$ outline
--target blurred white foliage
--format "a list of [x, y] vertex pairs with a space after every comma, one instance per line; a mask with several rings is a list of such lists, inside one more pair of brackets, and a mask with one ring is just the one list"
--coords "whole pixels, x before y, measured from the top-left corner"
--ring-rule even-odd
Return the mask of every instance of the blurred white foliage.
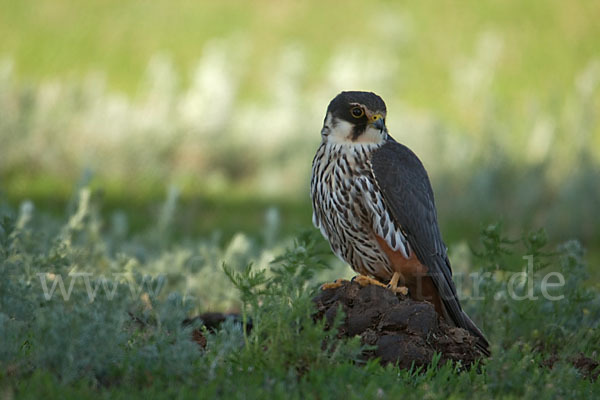
[[405, 43], [412, 39], [414, 35], [414, 28], [413, 19], [408, 15], [395, 12], [386, 7], [381, 7], [370, 20], [370, 29], [375, 33], [377, 37], [387, 45], [392, 47], [388, 47], [388, 52], [390, 48], [394, 48], [401, 44]]
[[530, 136], [527, 148], [527, 161], [534, 164], [540, 163], [546, 160], [547, 158], [554, 140], [556, 128], [556, 124], [552, 118], [548, 116], [541, 116], [536, 120]]
[[562, 150], [553, 157], [552, 169], [551, 173], [554, 181], [557, 182], [572, 170], [572, 166], [577, 165], [581, 162], [581, 155], [586, 154], [595, 158], [595, 162], [600, 162], [600, 153], [597, 148], [590, 147], [590, 143], [600, 143], [599, 138], [592, 135], [597, 131], [598, 120], [597, 97], [600, 86], [600, 60], [596, 58], [589, 61], [587, 65], [576, 76], [573, 83], [573, 90], [564, 100], [564, 109], [562, 118], [558, 125], [566, 134], [556, 140], [556, 146]]
[[179, 196], [179, 189], [174, 185], [169, 185], [166, 200], [163, 204], [159, 214], [158, 222], [157, 227], [160, 234], [166, 231], [170, 228], [174, 221], [175, 213], [177, 208]]
[[0, 61], [0, 126], [7, 123], [7, 119], [11, 118], [12, 113], [10, 112], [14, 107], [14, 87], [13, 76], [14, 62], [8, 58], [1, 58]]
[[233, 107], [238, 84], [234, 71], [234, 66], [238, 60], [232, 56], [231, 44], [223, 39], [216, 39], [206, 43], [203, 49], [201, 58], [193, 74], [193, 80], [191, 86], [182, 96], [178, 106], [179, 116], [183, 125], [199, 132], [210, 132], [225, 128], [231, 115], [231, 111]]
[[234, 135], [234, 139], [245, 145], [254, 147], [258, 150], [270, 152], [280, 148], [303, 129], [301, 121], [304, 120], [303, 106], [299, 97], [302, 92], [300, 84], [304, 70], [304, 55], [301, 49], [297, 47], [291, 46], [282, 50], [277, 61], [271, 66], [273, 70], [269, 72], [269, 79], [265, 89], [270, 95], [266, 104], [251, 104], [240, 107], [235, 113], [240, 115], [234, 118], [232, 130]]
[[600, 83], [600, 59], [595, 59], [590, 61], [583, 71], [576, 77], [575, 81], [575, 85], [578, 92], [580, 96], [588, 98], [594, 94]]
[[138, 128], [142, 130], [154, 131], [160, 135], [167, 136], [173, 134], [173, 124], [170, 122], [173, 118], [173, 108], [178, 95], [177, 90], [177, 76], [175, 72], [175, 68], [170, 58], [164, 54], [160, 54], [155, 56], [150, 60], [147, 72], [146, 81], [144, 86], [145, 92], [138, 112], [139, 124]]
[[493, 82], [495, 70], [503, 50], [503, 40], [501, 36], [494, 32], [488, 31], [480, 35], [476, 44], [475, 53], [472, 57], [465, 58], [457, 64], [453, 72], [454, 84], [454, 93], [457, 100], [465, 106], [473, 106], [485, 99]]
[[275, 243], [278, 236], [281, 223], [281, 219], [279, 211], [276, 207], [269, 207], [265, 213], [264, 237], [265, 243], [268, 248]]
[[21, 203], [17, 220], [15, 226], [17, 230], [24, 230], [27, 226], [33, 217], [33, 215], [35, 208], [33, 202], [29, 200], [26, 200]]
[[592, 134], [598, 122], [595, 115], [598, 109], [595, 109], [594, 96], [600, 87], [600, 59], [592, 59], [586, 66], [580, 74], [575, 78], [575, 88], [576, 92], [574, 109], [576, 114], [574, 122], [575, 130], [575, 139], [574, 141], [576, 146], [575, 153], [579, 153], [583, 150], [587, 150], [587, 146], [591, 141]]
[[337, 93], [344, 90], [359, 90], [372, 91], [380, 93], [384, 93], [388, 86], [393, 83], [396, 76], [397, 63], [396, 59], [389, 56], [382, 50], [380, 46], [363, 46], [359, 47], [350, 44], [342, 46], [333, 56], [329, 64], [327, 79], [328, 94]]
[[572, 96], [567, 97], [564, 116], [536, 110], [532, 122], [520, 132], [511, 132], [495, 119], [491, 91], [496, 67], [503, 53], [503, 39], [495, 32], [485, 32], [477, 39], [473, 55], [464, 58], [452, 71], [455, 97], [468, 116], [476, 121], [472, 132], [444, 125], [430, 111], [411, 109], [404, 104], [397, 88], [402, 86], [401, 58], [385, 49], [400, 45], [413, 34], [409, 19], [382, 11], [366, 24], [379, 39], [373, 43], [345, 43], [332, 55], [316, 84], [304, 84], [315, 72], [309, 70], [304, 49], [295, 43], [274, 52], [276, 56], [264, 62], [264, 90], [257, 98], [241, 99], [239, 91], [251, 43], [239, 36], [212, 40], [204, 46], [188, 87], [182, 86], [172, 61], [167, 55], [158, 55], [150, 60], [146, 77], [137, 95], [130, 97], [108, 90], [102, 73], [91, 73], [81, 82], [52, 81], [29, 87], [17, 84], [12, 60], [0, 60], [0, 172], [22, 167], [75, 179], [88, 167], [99, 175], [119, 181], [153, 178], [166, 182], [191, 177], [202, 187], [221, 191], [239, 179], [262, 194], [290, 194], [306, 196], [311, 158], [320, 139], [319, 133], [327, 104], [341, 90], [370, 90], [381, 94], [388, 104], [388, 127], [395, 138], [411, 147], [421, 157], [432, 174], [467, 168], [483, 154], [493, 152], [495, 145], [532, 163], [542, 162], [557, 153], [558, 145], [572, 150], [560, 154], [559, 173], [572, 162], [587, 144], [594, 129], [593, 106], [600, 80], [600, 62], [593, 59], [575, 80]]

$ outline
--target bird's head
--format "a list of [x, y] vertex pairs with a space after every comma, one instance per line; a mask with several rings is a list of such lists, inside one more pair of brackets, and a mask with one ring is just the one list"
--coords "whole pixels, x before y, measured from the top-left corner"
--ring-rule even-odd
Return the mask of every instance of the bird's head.
[[378, 144], [384, 141], [388, 137], [387, 129], [385, 125], [386, 111], [386, 106], [383, 100], [377, 95], [371, 92], [347, 91], [339, 94], [330, 102], [325, 119], [323, 128], [321, 133], [323, 140], [330, 143], [363, 144], [373, 143]]

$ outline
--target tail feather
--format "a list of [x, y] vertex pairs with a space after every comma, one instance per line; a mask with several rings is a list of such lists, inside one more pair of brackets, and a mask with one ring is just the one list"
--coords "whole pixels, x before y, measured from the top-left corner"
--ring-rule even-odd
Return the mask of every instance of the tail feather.
[[476, 347], [486, 356], [489, 357], [491, 354], [489, 347], [490, 347], [489, 342], [481, 331], [463, 310], [463, 316], [466, 326], [463, 327], [476, 337], [477, 339]]

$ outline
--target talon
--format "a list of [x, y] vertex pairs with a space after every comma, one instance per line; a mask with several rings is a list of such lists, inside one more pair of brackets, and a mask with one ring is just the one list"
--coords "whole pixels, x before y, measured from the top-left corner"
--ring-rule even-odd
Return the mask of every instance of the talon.
[[404, 286], [398, 286], [398, 283], [400, 279], [401, 275], [399, 272], [395, 272], [390, 280], [390, 281], [386, 287], [395, 293], [400, 293], [403, 295], [407, 295], [408, 293], [408, 288]]
[[396, 272], [395, 272], [390, 280], [388, 284], [388, 288], [390, 288], [393, 290], [395, 290], [398, 286], [398, 282], [400, 277], [400, 273]]
[[385, 284], [382, 283], [375, 279], [365, 275], [358, 275], [353, 278], [353, 282], [357, 282], [360, 286], [364, 287], [369, 285], [373, 285], [380, 286], [386, 288]]
[[400, 286], [393, 290], [395, 293], [399, 293], [405, 296], [408, 295], [408, 288], [404, 286]]
[[338, 288], [342, 286], [344, 282], [348, 282], [346, 280], [340, 279], [336, 279], [335, 281], [322, 284], [321, 286], [321, 290], [325, 290], [334, 289]]

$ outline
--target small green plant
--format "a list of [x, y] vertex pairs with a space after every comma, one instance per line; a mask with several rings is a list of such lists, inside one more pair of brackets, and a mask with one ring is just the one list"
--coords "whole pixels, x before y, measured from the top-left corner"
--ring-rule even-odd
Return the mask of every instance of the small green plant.
[[569, 241], [553, 249], [549, 249], [546, 233], [542, 229], [524, 234], [520, 239], [509, 239], [504, 233], [500, 224], [484, 227], [481, 236], [481, 250], [473, 250], [477, 260], [476, 265], [481, 265], [487, 279], [483, 279], [481, 305], [476, 312], [476, 318], [483, 321], [484, 330], [489, 333], [490, 341], [506, 348], [515, 344], [515, 340], [532, 348], [560, 349], [566, 354], [588, 350], [591, 342], [580, 338], [583, 331], [589, 335], [598, 329], [599, 303], [595, 291], [586, 284], [587, 274], [581, 245], [576, 241]]
[[[335, 337], [337, 325], [343, 317], [343, 313], [339, 313], [333, 326], [326, 328], [325, 320], [315, 322], [313, 316], [315, 310], [312, 301], [318, 286], [313, 280], [317, 272], [327, 267], [316, 250], [315, 233], [304, 233], [280, 256], [273, 261], [269, 271], [256, 271], [250, 266], [242, 272], [235, 272], [225, 267], [224, 270], [241, 293], [243, 304], [242, 314], [245, 325], [252, 321], [252, 331], [245, 334], [245, 347], [239, 355], [238, 362], [244, 364], [254, 359], [255, 368], [280, 368], [284, 371], [295, 371], [298, 375], [324, 364], [332, 364], [357, 360], [360, 352], [358, 341], [339, 342]], [[247, 325], [243, 331], [248, 332]]]
[[[568, 360], [580, 352], [593, 357], [598, 353], [600, 315], [597, 290], [587, 285], [583, 249], [573, 240], [550, 250], [542, 231], [525, 234], [520, 240], [508, 238], [498, 224], [484, 230], [476, 264], [489, 274], [480, 292], [483, 301], [469, 302], [471, 315], [483, 325], [492, 345], [493, 358], [467, 372], [449, 364], [405, 371], [373, 360], [362, 362], [359, 339], [343, 340], [336, 337], [336, 328], [344, 316], [340, 311], [331, 327], [314, 319], [313, 297], [326, 274], [329, 251], [315, 233], [302, 233], [294, 240], [269, 240], [269, 247], [259, 247], [259, 240], [240, 235], [223, 244], [207, 239], [188, 239], [158, 248], [156, 231], [131, 237], [116, 229], [98, 229], [103, 224], [94, 195], [83, 188], [63, 222], [45, 217], [26, 204], [18, 213], [0, 205], [0, 392], [19, 397], [173, 397], [320, 398], [382, 398], [400, 395], [404, 398], [444, 397], [461, 398], [474, 395], [480, 398], [514, 397], [525, 398], [565, 397], [594, 398], [598, 387]], [[212, 333], [198, 322], [186, 326], [181, 322], [208, 304], [237, 305], [242, 315], [242, 323], [230, 318]], [[531, 254], [533, 276], [516, 281], [515, 293], [525, 295], [531, 281], [537, 300], [517, 300], [509, 295], [506, 282], [529, 267], [521, 256]], [[548, 272], [561, 272], [566, 280], [560, 291], [550, 293], [562, 300], [550, 300], [540, 295], [544, 277]], [[236, 302], [207, 303], [217, 293], [225, 293]], [[195, 328], [206, 338], [205, 348], [192, 340]], [[555, 357], [552, 369], [542, 366]], [[167, 230], [168, 223], [156, 222]], [[188, 285], [195, 278], [197, 286]]]

